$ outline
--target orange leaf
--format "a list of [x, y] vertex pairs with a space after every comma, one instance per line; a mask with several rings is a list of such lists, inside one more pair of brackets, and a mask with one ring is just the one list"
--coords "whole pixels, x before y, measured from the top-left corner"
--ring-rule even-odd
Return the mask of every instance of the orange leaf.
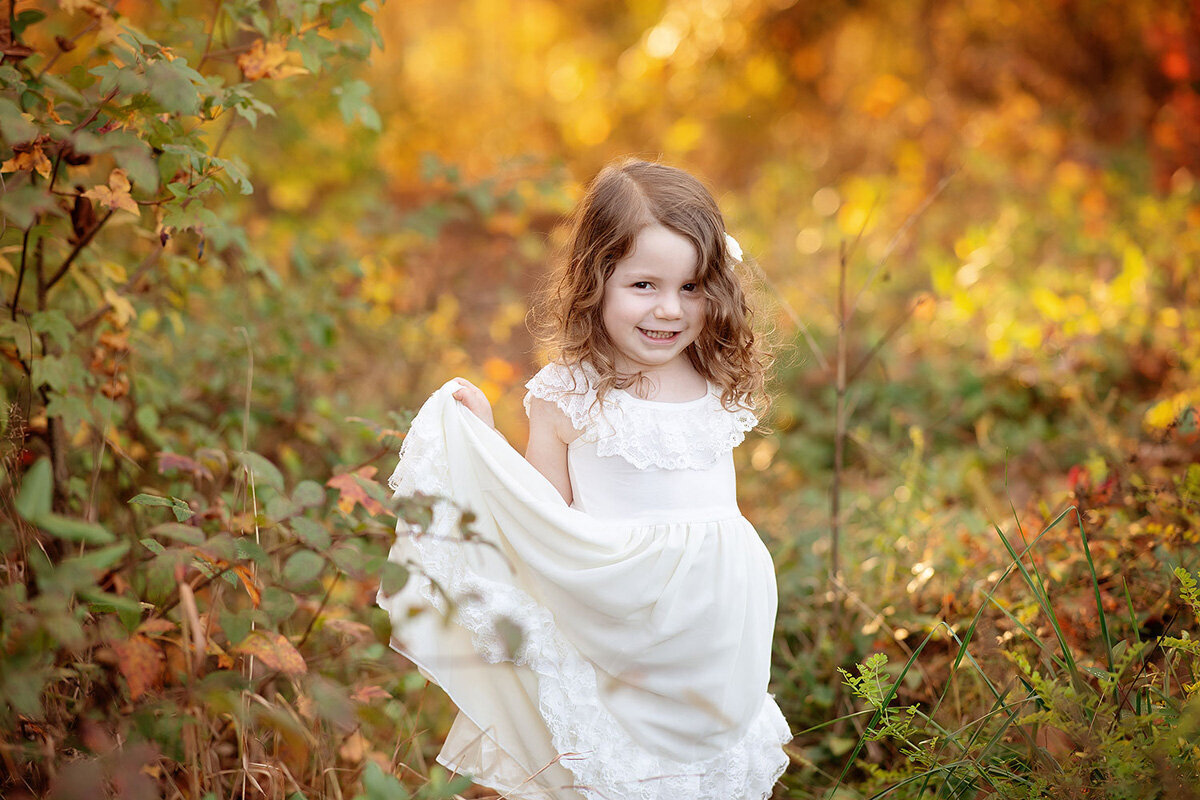
[[369, 742], [357, 731], [349, 737], [345, 739], [338, 751], [339, 756], [345, 761], [352, 763], [358, 763], [362, 761], [369, 749]]
[[178, 624], [167, 619], [163, 618], [151, 618], [139, 625], [137, 632], [143, 634], [163, 634], [179, 630]]
[[382, 513], [386, 510], [379, 502], [371, 498], [355, 478], [357, 476], [365, 481], [371, 481], [377, 470], [372, 466], [366, 466], [352, 473], [348, 472], [333, 476], [327, 481], [326, 485], [337, 490], [339, 494], [338, 506], [344, 513], [350, 513], [356, 504], [362, 505], [365, 510], [372, 515]]
[[278, 670], [288, 675], [295, 676], [303, 674], [307, 671], [307, 665], [299, 652], [289, 640], [277, 632], [259, 630], [252, 632], [236, 646], [235, 651], [258, 659], [269, 668]]
[[0, 166], [0, 173], [13, 172], [28, 170], [35, 171], [45, 179], [49, 180], [52, 164], [43, 151], [40, 144], [34, 144], [28, 149], [15, 152], [14, 156]]
[[370, 627], [363, 623], [341, 618], [326, 618], [323, 623], [323, 628], [342, 634], [350, 636], [361, 641], [366, 641], [373, 637], [373, 633]]
[[236, 565], [233, 569], [236, 574], [240, 577], [245, 588], [255, 608], [259, 607], [261, 603], [261, 591], [255, 578], [249, 568], [244, 565]]
[[139, 634], [125, 640], [112, 642], [112, 646], [118, 657], [118, 667], [129, 686], [131, 700], [136, 700], [151, 688], [161, 684], [163, 673], [163, 654], [157, 645], [147, 637]]
[[247, 81], [253, 81], [265, 78], [278, 79], [300, 74], [306, 74], [308, 71], [302, 67], [287, 63], [295, 55], [289, 53], [280, 42], [272, 42], [264, 45], [263, 40], [258, 40], [252, 45], [251, 49], [237, 58], [237, 63]]
[[351, 698], [362, 703], [369, 703], [374, 700], [381, 700], [390, 698], [391, 694], [380, 686], [377, 685], [361, 686], [353, 692]]

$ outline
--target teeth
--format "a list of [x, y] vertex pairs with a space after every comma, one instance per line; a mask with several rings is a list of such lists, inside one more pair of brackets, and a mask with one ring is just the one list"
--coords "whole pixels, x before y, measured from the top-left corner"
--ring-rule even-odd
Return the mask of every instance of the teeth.
[[660, 339], [669, 339], [676, 335], [677, 332], [663, 331], [654, 331], [643, 329], [641, 329], [645, 335], [651, 338]]

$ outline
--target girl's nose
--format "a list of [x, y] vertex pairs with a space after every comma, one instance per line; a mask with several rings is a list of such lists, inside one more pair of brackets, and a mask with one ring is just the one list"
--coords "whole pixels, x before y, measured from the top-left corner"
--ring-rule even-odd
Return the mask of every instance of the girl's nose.
[[679, 298], [673, 294], [668, 294], [660, 298], [659, 302], [656, 308], [656, 316], [663, 319], [674, 319], [681, 316], [682, 310], [681, 304]]

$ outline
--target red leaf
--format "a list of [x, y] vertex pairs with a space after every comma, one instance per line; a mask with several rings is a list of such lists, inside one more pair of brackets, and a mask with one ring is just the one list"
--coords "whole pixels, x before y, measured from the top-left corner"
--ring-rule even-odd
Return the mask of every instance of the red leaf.
[[158, 474], [166, 474], [173, 471], [180, 471], [185, 472], [197, 478], [212, 480], [214, 475], [207, 467], [188, 457], [169, 452], [159, 452], [157, 456], [158, 460]]
[[339, 494], [338, 506], [343, 512], [350, 513], [356, 504], [362, 505], [367, 512], [373, 515], [382, 513], [386, 510], [379, 502], [371, 498], [355, 478], [355, 475], [365, 481], [371, 481], [377, 470], [372, 466], [366, 466], [352, 473], [348, 472], [333, 476], [328, 480], [326, 485], [337, 490]]
[[163, 654], [157, 645], [146, 636], [134, 635], [130, 639], [111, 642], [112, 646], [118, 657], [118, 668], [129, 685], [131, 700], [136, 700], [150, 689], [161, 684], [163, 675]]

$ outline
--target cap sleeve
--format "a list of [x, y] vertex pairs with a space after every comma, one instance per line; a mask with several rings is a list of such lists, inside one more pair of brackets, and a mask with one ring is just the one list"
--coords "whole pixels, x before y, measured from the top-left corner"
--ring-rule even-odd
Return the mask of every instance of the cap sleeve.
[[582, 431], [590, 420], [596, 397], [596, 392], [593, 383], [584, 369], [576, 365], [570, 366], [551, 362], [545, 366], [526, 383], [527, 392], [524, 399], [524, 407], [528, 417], [532, 398], [542, 399], [555, 404], [567, 417], [576, 430]]

